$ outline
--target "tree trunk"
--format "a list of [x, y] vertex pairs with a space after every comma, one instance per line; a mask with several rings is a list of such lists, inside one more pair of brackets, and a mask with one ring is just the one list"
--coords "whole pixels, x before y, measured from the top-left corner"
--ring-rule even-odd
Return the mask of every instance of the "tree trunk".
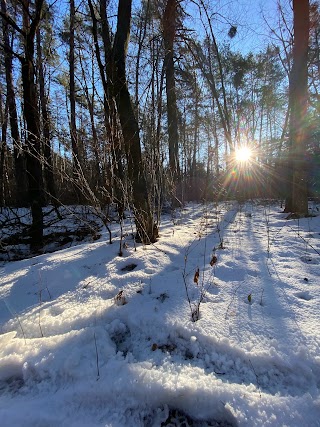
[[21, 58], [22, 68], [23, 100], [24, 104], [23, 109], [27, 127], [26, 169], [28, 180], [28, 194], [32, 217], [32, 223], [30, 229], [30, 234], [31, 242], [30, 246], [32, 251], [36, 251], [42, 247], [43, 243], [43, 217], [42, 206], [44, 202], [41, 157], [40, 122], [37, 99], [35, 79], [34, 56], [34, 44], [35, 34], [41, 18], [43, 0], [38, 0], [35, 5], [36, 9], [30, 26], [29, 19], [30, 15], [29, 4], [26, 2], [24, 9], [24, 29], [25, 33], [24, 44], [24, 57]]
[[[100, 0], [100, 13], [103, 43], [106, 64], [103, 68], [98, 43], [98, 34], [97, 21], [91, 0], [89, 4], [91, 15], [93, 22], [93, 32], [98, 63], [105, 92], [105, 110], [110, 107], [110, 113], [112, 113], [112, 100], [115, 99], [117, 110], [119, 117], [126, 156], [129, 182], [132, 187], [133, 209], [137, 233], [137, 240], [141, 241], [147, 244], [156, 240], [158, 233], [149, 204], [147, 186], [144, 174], [138, 124], [129, 92], [126, 77], [126, 64], [125, 66], [126, 53], [130, 32], [132, 0], [119, 0], [118, 11], [117, 28], [113, 45], [111, 40], [109, 27], [106, 15], [106, 0]], [[121, 159], [119, 157], [117, 141], [114, 148], [120, 169], [118, 173], [122, 173]]]
[[[103, 43], [105, 65], [103, 64], [98, 39], [98, 21], [91, 1], [89, 1], [89, 7], [93, 25], [92, 28], [95, 47], [95, 53], [98, 64], [104, 92], [103, 104], [104, 106], [104, 122], [111, 149], [111, 163], [108, 171], [114, 181], [113, 186], [116, 201], [118, 208], [119, 218], [123, 219], [124, 209], [124, 174], [122, 162], [122, 150], [119, 131], [118, 121], [116, 117], [116, 107], [112, 92], [113, 92], [113, 86], [112, 77], [113, 73], [112, 44], [110, 36], [110, 31], [107, 19], [106, 0], [100, 0], [100, 16], [104, 18], [101, 21], [101, 35]], [[105, 175], [107, 171], [103, 171]]]
[[130, 182], [132, 186], [133, 204], [137, 234], [137, 239], [147, 244], [156, 240], [158, 233], [149, 204], [147, 185], [144, 174], [141, 149], [138, 123], [135, 115], [126, 80], [125, 63], [126, 51], [129, 39], [130, 31], [132, 0], [119, 0], [117, 29], [113, 48], [114, 68], [114, 91], [124, 142], [127, 160], [128, 174]]
[[41, 151], [39, 135], [39, 121], [36, 96], [33, 78], [34, 68], [30, 58], [26, 57], [22, 64], [23, 97], [24, 103], [24, 111], [27, 127], [27, 142], [26, 165], [28, 180], [28, 188], [29, 202], [31, 207], [32, 219], [32, 224], [30, 229], [31, 247], [34, 251], [38, 249], [42, 246], [43, 240], [43, 216], [42, 212], [43, 196], [42, 168], [40, 161], [40, 151]]
[[37, 49], [38, 61], [39, 83], [39, 91], [41, 108], [42, 116], [43, 140], [44, 173], [44, 176], [49, 197], [52, 204], [57, 207], [59, 205], [56, 193], [53, 170], [52, 156], [50, 130], [50, 120], [48, 106], [48, 99], [45, 92], [45, 83], [43, 66], [42, 53], [41, 43], [40, 38], [40, 31], [38, 28], [37, 33]]
[[163, 34], [165, 50], [165, 54], [164, 65], [166, 81], [167, 110], [168, 124], [169, 157], [169, 163], [172, 181], [173, 181], [174, 186], [180, 175], [179, 159], [178, 132], [178, 123], [177, 104], [175, 83], [174, 60], [174, 52], [173, 47], [176, 29], [177, 0], [167, 0], [167, 2], [163, 17]]
[[[22, 149], [19, 131], [18, 119], [15, 99], [15, 95], [13, 83], [12, 64], [12, 55], [10, 45], [8, 26], [9, 25], [5, 19], [2, 20], [3, 30], [3, 40], [5, 48], [5, 54], [4, 59], [7, 90], [7, 97], [9, 117], [11, 133], [13, 144], [14, 163], [15, 171], [15, 201], [18, 206], [27, 206], [27, 181], [26, 172], [25, 157]], [[1, 0], [1, 11], [5, 14], [7, 13], [5, 0]]]
[[[5, 160], [7, 148], [7, 128], [8, 122], [7, 118], [8, 114], [8, 99], [3, 106], [2, 99], [2, 94], [0, 90], [0, 121], [2, 125], [1, 127], [0, 150], [0, 207], [5, 206], [6, 202], [5, 197], [5, 172], [6, 174], [5, 167]], [[1, 85], [0, 88], [1, 90]]]
[[70, 108], [70, 129], [71, 143], [73, 163], [73, 170], [74, 188], [78, 203], [81, 203], [82, 198], [80, 186], [80, 182], [81, 164], [79, 156], [79, 150], [78, 137], [76, 123], [76, 113], [75, 90], [75, 55], [74, 51], [75, 43], [75, 4], [74, 0], [70, 0], [70, 27], [69, 50], [69, 86]]
[[288, 196], [286, 200], [285, 212], [290, 212], [300, 216], [306, 216], [308, 213], [308, 189], [306, 155], [307, 121], [308, 91], [308, 53], [309, 31], [309, 0], [293, 0], [294, 27], [293, 63], [290, 77], [289, 90], [290, 122], [290, 145], [289, 162], [292, 173], [290, 177], [291, 185]]

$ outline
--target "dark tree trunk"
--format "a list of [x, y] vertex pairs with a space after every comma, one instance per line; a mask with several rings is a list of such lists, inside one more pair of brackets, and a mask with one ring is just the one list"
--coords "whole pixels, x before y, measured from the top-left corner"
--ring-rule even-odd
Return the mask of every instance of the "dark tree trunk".
[[285, 208], [285, 212], [290, 212], [300, 216], [304, 216], [308, 214], [308, 192], [306, 154], [308, 91], [308, 54], [309, 32], [309, 0], [293, 0], [294, 27], [293, 63], [290, 77], [289, 90], [290, 122], [290, 139], [289, 168], [291, 170], [289, 178], [291, 182]]
[[95, 52], [98, 64], [104, 92], [104, 122], [111, 149], [111, 163], [108, 171], [111, 179], [115, 180], [113, 185], [119, 216], [122, 219], [124, 211], [124, 195], [123, 191], [124, 185], [124, 174], [122, 162], [122, 152], [118, 126], [118, 121], [116, 117], [116, 108], [113, 96], [113, 84], [111, 79], [113, 74], [112, 53], [112, 42], [110, 36], [110, 31], [107, 19], [106, 0], [100, 0], [101, 29], [101, 34], [103, 45], [105, 66], [102, 61], [98, 38], [98, 23], [91, 0], [89, 6], [93, 25], [92, 28], [95, 46]]
[[5, 160], [6, 148], [6, 144], [2, 136], [0, 143], [0, 206], [5, 206], [6, 202], [5, 197]]
[[6, 175], [5, 166], [5, 159], [7, 147], [7, 126], [8, 122], [7, 118], [8, 114], [8, 100], [3, 107], [2, 98], [2, 94], [0, 90], [0, 121], [2, 124], [1, 128], [0, 149], [0, 207], [5, 206], [6, 201], [5, 198], [5, 173]]
[[30, 15], [29, 4], [26, 3], [24, 9], [24, 30], [25, 34], [24, 41], [24, 57], [20, 59], [22, 64], [23, 106], [24, 116], [26, 121], [27, 131], [26, 168], [28, 180], [28, 194], [32, 217], [32, 223], [30, 228], [31, 250], [36, 251], [42, 247], [43, 243], [43, 217], [42, 206], [44, 202], [42, 169], [41, 158], [41, 145], [40, 122], [37, 101], [37, 96], [35, 80], [34, 53], [34, 44], [36, 31], [40, 21], [42, 12], [43, 0], [38, 0], [35, 5], [36, 9], [31, 24], [29, 22]]
[[38, 28], [37, 33], [37, 49], [38, 61], [39, 83], [39, 91], [41, 108], [42, 118], [43, 139], [43, 143], [44, 171], [44, 176], [48, 195], [51, 202], [55, 207], [59, 205], [56, 193], [53, 170], [52, 155], [51, 143], [50, 120], [49, 112], [48, 107], [48, 100], [47, 96], [45, 92], [45, 83], [43, 66], [42, 55], [42, 51], [40, 37], [40, 31]]
[[[142, 158], [138, 123], [135, 114], [126, 79], [126, 73], [125, 64], [127, 45], [129, 40], [131, 20], [131, 12], [132, 0], [119, 0], [118, 11], [117, 29], [113, 45], [111, 40], [109, 27], [106, 15], [106, 0], [100, 0], [100, 11], [102, 34], [106, 65], [103, 67], [98, 44], [98, 36], [97, 21], [91, 0], [89, 3], [93, 25], [93, 32], [98, 63], [102, 77], [105, 93], [105, 109], [109, 108], [109, 114], [113, 113], [113, 98], [115, 100], [120, 122], [126, 156], [129, 182], [132, 187], [133, 208], [137, 233], [137, 239], [147, 244], [156, 240], [158, 233], [149, 204], [146, 178], [145, 180]], [[120, 149], [116, 141], [114, 148], [118, 170], [118, 174], [122, 175], [122, 167], [120, 155]]]
[[[197, 173], [197, 158], [199, 139], [199, 96], [198, 87], [196, 79], [195, 78], [194, 85], [194, 95], [193, 93], [194, 99], [194, 138], [192, 158], [192, 167], [191, 174], [192, 178], [195, 178]], [[194, 182], [193, 185], [195, 184]]]
[[[3, 41], [5, 48], [5, 54], [4, 59], [7, 90], [7, 97], [9, 117], [12, 140], [13, 140], [14, 165], [15, 169], [15, 201], [18, 206], [25, 206], [28, 204], [27, 199], [27, 183], [25, 159], [24, 153], [22, 149], [20, 137], [16, 105], [12, 71], [12, 56], [9, 35], [8, 22], [3, 18]], [[1, 0], [1, 11], [5, 14], [7, 13], [6, 8], [6, 1]]]
[[167, 2], [163, 18], [163, 34], [165, 50], [165, 54], [164, 65], [166, 81], [167, 110], [168, 124], [169, 156], [169, 162], [172, 180], [175, 185], [180, 173], [179, 163], [178, 126], [177, 101], [175, 83], [174, 58], [174, 42], [176, 30], [177, 0], [167, 0]]
[[42, 169], [40, 159], [41, 148], [40, 141], [39, 117], [37, 107], [35, 86], [33, 78], [34, 76], [34, 69], [33, 64], [27, 55], [22, 64], [23, 99], [24, 101], [24, 113], [27, 125], [27, 140], [26, 163], [26, 167], [28, 179], [28, 188], [29, 202], [31, 207], [32, 219], [32, 224], [30, 229], [31, 245], [32, 249], [36, 250], [42, 246], [43, 236], [43, 222], [42, 205], [44, 201], [43, 192]]
[[158, 235], [157, 227], [155, 225], [148, 198], [148, 193], [146, 180], [144, 174], [141, 149], [138, 123], [135, 115], [126, 80], [125, 63], [126, 51], [129, 39], [130, 32], [132, 0], [119, 0], [117, 30], [113, 47], [114, 65], [114, 93], [121, 125], [127, 160], [128, 174], [132, 189], [135, 220], [138, 240], [148, 244], [155, 241]]
[[[84, 65], [80, 56], [80, 61], [81, 67], [82, 77], [84, 84], [84, 93], [85, 95], [89, 113], [92, 136], [92, 150], [94, 154], [95, 161], [93, 169], [93, 184], [96, 189], [97, 194], [101, 192], [102, 186], [102, 179], [101, 170], [100, 166], [101, 158], [99, 151], [99, 142], [95, 123], [94, 110], [94, 95], [96, 90], [95, 85], [94, 79], [92, 79], [92, 94], [90, 94], [87, 82], [86, 75], [87, 70], [84, 69]], [[92, 78], [94, 75], [94, 66], [92, 63]]]
[[[123, 162], [124, 152], [121, 136], [121, 130], [119, 127], [119, 121], [117, 117], [117, 107], [115, 102], [114, 85], [114, 81], [113, 77], [115, 68], [114, 59], [112, 51], [112, 44], [109, 25], [107, 19], [103, 19], [102, 22], [102, 37], [104, 49], [104, 53], [106, 62], [105, 73], [105, 81], [107, 87], [105, 93], [105, 118], [108, 123], [108, 129], [111, 147], [112, 169], [114, 181], [115, 196], [119, 218], [123, 219], [127, 195], [123, 193], [126, 186], [125, 179], [125, 174]], [[101, 16], [107, 16], [106, 5], [106, 0], [100, 0], [100, 12]]]
[[74, 0], [70, 0], [70, 28], [69, 51], [69, 86], [70, 108], [70, 129], [71, 143], [73, 163], [73, 173], [74, 185], [75, 193], [79, 203], [81, 203], [82, 199], [81, 191], [80, 187], [81, 165], [79, 155], [79, 151], [78, 136], [76, 124], [76, 112], [75, 89], [75, 54], [74, 50], [75, 46], [75, 4]]

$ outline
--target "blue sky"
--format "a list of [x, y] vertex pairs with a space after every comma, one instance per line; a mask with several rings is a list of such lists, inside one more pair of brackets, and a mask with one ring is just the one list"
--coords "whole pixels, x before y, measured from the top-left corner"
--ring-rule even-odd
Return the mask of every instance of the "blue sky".
[[[238, 27], [238, 37], [234, 39], [234, 46], [240, 50], [251, 50], [258, 51], [264, 47], [266, 43], [271, 41], [270, 29], [268, 26], [275, 28], [278, 20], [277, 0], [254, 1], [248, 0], [243, 0], [239, 1], [233, 1], [231, 6], [235, 8], [235, 4], [238, 5], [238, 11], [240, 20], [240, 24]], [[282, 3], [288, 4], [290, 1], [282, 1]], [[226, 0], [225, 3], [231, 3]]]
[[[275, 28], [278, 17], [277, 4], [278, 0], [260, 0], [256, 1], [248, 0], [217, 0], [209, 2], [209, 7], [212, 13], [212, 22], [215, 35], [220, 42], [224, 40], [231, 44], [232, 48], [247, 53], [251, 51], [257, 52], [263, 49], [271, 39], [269, 26]], [[191, 9], [192, 21], [194, 26], [199, 25], [199, 32], [201, 25], [200, 19], [197, 16], [197, 7], [193, 5], [186, 0], [187, 7]], [[228, 36], [228, 30], [231, 24], [237, 26], [237, 35], [231, 40]], [[288, 5], [290, 0], [281, 0], [281, 3]]]

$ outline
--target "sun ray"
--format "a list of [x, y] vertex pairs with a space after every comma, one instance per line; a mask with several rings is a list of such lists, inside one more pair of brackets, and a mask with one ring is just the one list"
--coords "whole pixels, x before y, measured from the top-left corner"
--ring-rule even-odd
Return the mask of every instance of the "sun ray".
[[248, 162], [251, 158], [252, 157], [252, 153], [251, 149], [246, 146], [244, 146], [236, 150], [235, 155], [235, 160], [240, 163], [244, 162]]

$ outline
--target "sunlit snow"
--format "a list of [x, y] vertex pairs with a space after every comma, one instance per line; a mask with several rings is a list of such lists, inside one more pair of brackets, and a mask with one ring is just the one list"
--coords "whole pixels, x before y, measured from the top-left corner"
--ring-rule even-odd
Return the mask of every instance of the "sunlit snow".
[[[320, 426], [320, 282], [319, 275], [320, 253], [320, 218], [316, 216], [298, 220], [286, 220], [278, 202], [256, 202], [240, 205], [236, 202], [202, 205], [188, 205], [173, 216], [169, 214], [162, 216], [159, 239], [154, 245], [134, 247], [131, 224], [126, 225], [124, 257], [119, 257], [119, 229], [113, 225], [114, 244], [108, 245], [107, 232], [97, 241], [29, 259], [3, 264], [0, 274], [0, 427], [94, 427], [99, 426], [126, 427], [169, 425], [175, 409], [193, 426]], [[310, 213], [317, 214], [317, 206], [312, 202]], [[192, 317], [198, 308], [199, 319], [193, 323]], [[214, 254], [218, 260], [209, 265]], [[196, 283], [195, 274], [198, 268], [199, 278]]]

